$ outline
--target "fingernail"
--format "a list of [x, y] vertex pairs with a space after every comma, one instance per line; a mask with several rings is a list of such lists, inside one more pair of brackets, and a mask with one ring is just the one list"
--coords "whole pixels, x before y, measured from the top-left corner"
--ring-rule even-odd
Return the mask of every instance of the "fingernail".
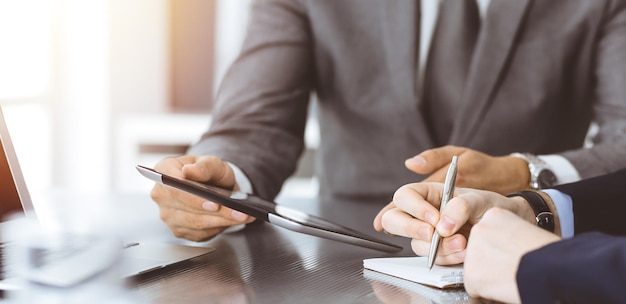
[[437, 230], [448, 233], [450, 233], [455, 226], [455, 223], [449, 217], [445, 216], [444, 216], [437, 225]]
[[423, 166], [426, 164], [426, 160], [422, 157], [418, 155], [411, 158], [407, 159], [407, 161], [413, 163], [414, 165]]
[[202, 208], [207, 211], [216, 211], [219, 209], [219, 205], [215, 203], [208, 201], [206, 201], [202, 203]]
[[232, 218], [235, 220], [243, 222], [244, 221], [247, 219], [247, 215], [241, 212], [234, 210], [231, 213]]
[[425, 218], [426, 222], [434, 226], [438, 223], [437, 222], [436, 215], [434, 213], [430, 212], [426, 212], [425, 214]]

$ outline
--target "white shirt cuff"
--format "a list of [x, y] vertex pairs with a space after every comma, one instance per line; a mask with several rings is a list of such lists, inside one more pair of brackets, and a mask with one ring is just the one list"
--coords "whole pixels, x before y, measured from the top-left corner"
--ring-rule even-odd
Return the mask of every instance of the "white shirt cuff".
[[565, 239], [573, 237], [574, 233], [574, 223], [573, 204], [572, 200], [570, 196], [564, 193], [554, 189], [546, 189], [542, 191], [549, 195], [553, 201], [558, 214], [561, 228], [562, 239], [563, 237]]
[[251, 183], [249, 179], [241, 169], [235, 165], [229, 162], [226, 162], [231, 168], [233, 170], [235, 179], [235, 188], [233, 189], [250, 194], [252, 194], [253, 189]]
[[[241, 169], [235, 165], [231, 163], [226, 161], [227, 165], [233, 170], [235, 179], [235, 185], [234, 190], [235, 190], [251, 194], [252, 192], [252, 188], [251, 183], [249, 179]], [[237, 224], [239, 225], [234, 225], [227, 228], [222, 232], [227, 233], [235, 232], [241, 230], [245, 227], [245, 224]]]
[[575, 167], [565, 158], [559, 155], [540, 155], [537, 157], [544, 161], [554, 174], [557, 178], [557, 184], [562, 184], [574, 182], [581, 180], [581, 178]]

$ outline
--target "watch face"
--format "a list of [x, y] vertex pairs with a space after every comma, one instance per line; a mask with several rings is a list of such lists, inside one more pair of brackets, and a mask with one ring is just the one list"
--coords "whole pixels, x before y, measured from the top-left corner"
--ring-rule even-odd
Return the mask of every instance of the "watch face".
[[557, 179], [553, 172], [549, 170], [543, 170], [539, 173], [537, 181], [539, 185], [540, 188], [542, 189], [554, 186], [556, 184], [557, 180]]

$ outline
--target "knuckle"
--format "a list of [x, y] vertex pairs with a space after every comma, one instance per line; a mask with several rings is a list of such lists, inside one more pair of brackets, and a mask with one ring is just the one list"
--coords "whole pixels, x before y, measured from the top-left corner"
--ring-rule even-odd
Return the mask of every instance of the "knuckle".
[[161, 172], [164, 170], [166, 170], [171, 167], [171, 166], [177, 162], [177, 159], [174, 157], [170, 156], [162, 159], [155, 164], [154, 169]]
[[413, 191], [413, 184], [405, 184], [399, 188], [394, 192], [393, 199], [394, 202], [398, 200], [401, 200], [410, 195]]
[[166, 223], [169, 223], [171, 218], [171, 212], [167, 210], [163, 209], [161, 209], [159, 213], [159, 216], [162, 221]]
[[178, 238], [186, 238], [186, 233], [185, 233], [180, 229], [173, 228], [169, 229], [171, 230], [173, 235]]
[[471, 210], [471, 209], [467, 201], [463, 199], [461, 199], [456, 201], [455, 207], [461, 215], [462, 214], [469, 214]]
[[150, 192], [150, 196], [153, 201], [158, 202], [161, 200], [164, 191], [163, 186], [159, 185], [155, 185], [151, 190]]

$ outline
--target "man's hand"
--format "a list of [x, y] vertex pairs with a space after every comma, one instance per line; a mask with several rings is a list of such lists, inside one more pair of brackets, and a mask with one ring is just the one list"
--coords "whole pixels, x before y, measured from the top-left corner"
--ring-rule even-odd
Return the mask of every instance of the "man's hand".
[[[452, 146], [444, 146], [444, 147], [427, 150], [412, 158], [405, 161], [406, 168], [420, 174], [431, 174], [422, 182], [443, 182], [453, 156], [459, 156], [456, 186], [493, 191], [501, 194], [505, 194], [529, 188], [530, 176], [527, 163], [520, 158], [509, 156], [495, 157], [467, 148]], [[378, 213], [373, 224], [377, 231], [383, 231], [381, 220], [384, 213], [396, 207], [392, 201]]]
[[478, 297], [510, 303], [520, 303], [520, 299], [516, 279], [519, 264], [523, 255], [560, 239], [557, 235], [548, 232], [520, 218], [509, 211], [498, 208], [492, 208], [484, 214], [480, 222], [474, 225], [467, 247], [464, 268], [464, 283], [466, 291], [473, 297]]
[[453, 156], [458, 156], [458, 168], [456, 186], [461, 187], [480, 189], [492, 191], [502, 194], [507, 194], [516, 191], [528, 189], [530, 181], [530, 175], [527, 163], [523, 159], [515, 157], [509, 156], [494, 157], [477, 151], [466, 148], [453, 146], [446, 146], [437, 148], [424, 151], [418, 155], [405, 161], [405, 164], [408, 169], [420, 174], [431, 174], [422, 182], [444, 182], [446, 173]]
[[[162, 221], [166, 223], [173, 234], [177, 237], [195, 241], [204, 241], [221, 232], [229, 226], [251, 222], [255, 219], [242, 213], [173, 188], [156, 183], [151, 192], [152, 199], [158, 204]], [[235, 187], [235, 180], [233, 170], [223, 161], [213, 156], [195, 156], [185, 155], [185, 156], [166, 158], [158, 162], [155, 166], [156, 171], [177, 177], [210, 184], [229, 189]]]
[[443, 191], [443, 183], [415, 183], [406, 185], [398, 189], [394, 195], [392, 203], [395, 207], [388, 210], [381, 215], [381, 228], [390, 234], [412, 238], [411, 248], [419, 257], [428, 255], [430, 244], [435, 228], [443, 238], [435, 263], [441, 265], [446, 265], [462, 263], [465, 257], [465, 251], [470, 230], [472, 226], [479, 222], [487, 210], [494, 207], [500, 207], [511, 211], [521, 216], [529, 222], [535, 222], [534, 212], [528, 203], [521, 197], [506, 197], [494, 192], [463, 188], [455, 188], [454, 196], [440, 213], [439, 207]]

